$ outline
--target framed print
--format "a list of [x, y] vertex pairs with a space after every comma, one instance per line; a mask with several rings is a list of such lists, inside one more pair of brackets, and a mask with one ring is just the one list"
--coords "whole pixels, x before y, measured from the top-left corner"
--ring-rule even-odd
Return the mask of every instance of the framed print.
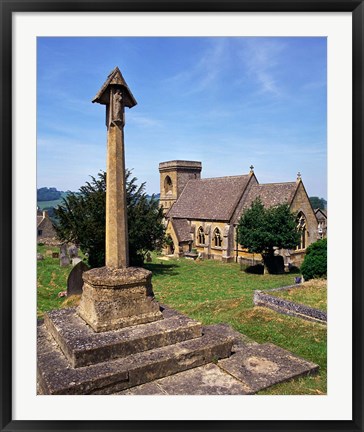
[[[363, 430], [362, 331], [362, 261], [363, 31], [363, 1], [297, 1], [181, 2], [117, 1], [84, 3], [80, 1], [20, 2], [1, 0], [2, 45], [1, 116], [2, 122], [1, 167], [1, 430], [158, 430], [162, 429], [321, 430]], [[217, 351], [201, 351], [176, 363], [139, 363], [137, 348], [112, 342], [107, 333], [163, 320], [162, 312], [178, 321], [169, 306], [202, 322], [201, 337], [222, 321], [259, 343], [238, 343], [230, 336], [229, 353], [242, 355], [236, 367], [245, 374], [224, 368], [221, 342]], [[207, 266], [234, 263], [237, 274], [255, 252], [260, 270], [270, 272], [263, 249], [249, 246], [239, 236], [243, 213], [258, 195], [266, 207], [288, 202], [295, 214], [294, 229], [300, 231], [294, 245], [270, 248], [285, 269], [274, 282], [264, 273], [266, 284], [246, 291], [247, 279], [235, 279], [216, 266], [223, 289], [212, 288], [212, 267], [192, 280], [179, 265]], [[39, 189], [65, 196], [85, 185], [106, 189], [106, 251], [97, 265], [96, 252], [85, 240], [73, 241], [83, 252], [43, 248], [48, 216], [38, 204]], [[276, 303], [277, 290], [292, 284], [291, 269], [302, 264], [307, 246], [327, 237], [327, 314], [316, 312], [303, 326], [292, 311], [280, 318], [277, 309], [265, 309], [264, 318], [257, 318], [263, 299]], [[151, 204], [155, 193], [164, 209], [163, 255], [143, 254], [147, 270], [138, 268], [123, 286], [116, 276], [118, 269], [136, 269], [133, 242], [117, 239], [127, 232], [127, 223], [114, 208], [126, 210], [127, 186], [121, 191], [110, 179], [115, 168], [115, 177], [142, 183], [141, 196]], [[73, 273], [81, 260], [95, 268], [77, 282], [67, 282], [87, 291], [74, 315], [45, 314], [72, 295], [59, 287], [56, 273], [72, 261]], [[162, 379], [207, 364], [211, 367], [209, 384], [206, 369], [199, 380], [211, 390], [200, 393], [189, 374], [184, 382], [196, 392], [172, 391]], [[109, 374], [93, 387], [91, 376], [101, 363], [107, 369], [124, 348], [136, 362], [120, 374], [113, 385]], [[283, 362], [284, 357], [319, 372], [269, 391], [265, 388], [301, 374]], [[133, 290], [133, 314], [118, 316], [114, 310], [126, 288]], [[77, 326], [76, 339], [93, 330], [92, 348], [82, 351], [69, 328], [81, 318], [83, 328]], [[220, 374], [238, 392], [216, 391]], [[42, 279], [38, 268], [49, 259], [57, 267]], [[86, 234], [89, 226], [85, 213], [77, 213], [77, 221]], [[152, 270], [154, 295], [163, 306], [155, 309], [148, 271]], [[163, 357], [165, 342], [157, 342], [158, 354], [147, 359]], [[92, 271], [112, 268], [112, 276], [98, 276]], [[196, 321], [187, 324], [197, 345]], [[212, 338], [222, 338], [226, 327], [220, 326]], [[99, 304], [97, 290], [101, 287], [107, 293]], [[320, 212], [311, 199], [323, 197]], [[152, 385], [146, 388], [143, 376], [150, 373]], [[42, 333], [44, 313], [50, 333]], [[127, 340], [143, 344], [131, 331]], [[81, 381], [76, 368], [87, 370]], [[181, 342], [189, 346], [185, 328]], [[169, 290], [162, 292], [163, 274]], [[170, 328], [160, 339], [172, 338]], [[294, 297], [278, 300], [286, 306]], [[250, 371], [259, 369], [265, 380]], [[322, 326], [318, 332], [309, 333], [314, 326]], [[140, 240], [147, 236], [140, 225]], [[312, 313], [305, 306], [298, 314]], [[164, 375], [154, 370], [168, 368]], [[186, 205], [193, 216], [186, 216]], [[49, 341], [40, 347], [39, 340]]]

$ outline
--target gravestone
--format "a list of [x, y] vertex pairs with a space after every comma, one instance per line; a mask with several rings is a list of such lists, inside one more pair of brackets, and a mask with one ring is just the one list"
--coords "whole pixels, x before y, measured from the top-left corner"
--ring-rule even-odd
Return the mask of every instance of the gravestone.
[[68, 254], [70, 258], [74, 258], [78, 257], [78, 250], [77, 246], [73, 245], [68, 249]]
[[67, 255], [63, 255], [63, 257], [61, 254], [60, 261], [60, 266], [62, 267], [66, 267], [70, 265], [70, 260], [68, 256]]
[[67, 256], [67, 246], [66, 244], [62, 244], [60, 247], [60, 257], [62, 258], [63, 256]]
[[59, 258], [59, 253], [57, 252], [53, 252], [52, 254], [52, 258]]
[[72, 260], [72, 265], [75, 266], [80, 262], [83, 260], [79, 257], [73, 257]]
[[152, 258], [150, 253], [148, 252], [146, 256], [146, 262], [152, 262]]
[[85, 271], [89, 270], [89, 267], [82, 261], [79, 262], [79, 263], [74, 266], [68, 277], [67, 282], [67, 296], [76, 295], [82, 294], [83, 289], [82, 291], [83, 282], [82, 275]]
[[67, 250], [67, 246], [66, 244], [62, 244], [60, 247], [60, 266], [62, 267], [66, 267], [70, 265], [70, 258], [68, 257]]

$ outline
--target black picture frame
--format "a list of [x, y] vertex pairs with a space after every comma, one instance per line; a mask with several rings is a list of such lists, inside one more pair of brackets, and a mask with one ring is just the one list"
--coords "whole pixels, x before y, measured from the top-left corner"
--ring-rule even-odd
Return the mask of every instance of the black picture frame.
[[[363, 324], [362, 313], [364, 309], [362, 292], [363, 282], [363, 258], [362, 254], [363, 236], [363, 146], [364, 142], [363, 127], [363, 96], [364, 8], [363, 1], [353, 0], [303, 0], [299, 1], [287, 0], [226, 0], [193, 1], [125, 0], [90, 1], [78, 0], [62, 1], [58, 0], [20, 1], [0, 0], [1, 26], [1, 141], [0, 152], [1, 170], [0, 207], [1, 227], [0, 271], [1, 283], [0, 297], [1, 317], [0, 342], [1, 349], [0, 378], [0, 412], [1, 431], [39, 431], [43, 430], [62, 431], [77, 431], [81, 430], [94, 431], [120, 430], [124, 431], [185, 430], [236, 430], [253, 431], [290, 430], [311, 431], [330, 430], [363, 431]], [[352, 264], [353, 276], [353, 377], [348, 376], [352, 381], [353, 395], [352, 420], [348, 421], [97, 421], [26, 421], [14, 420], [12, 414], [12, 235], [12, 52], [12, 14], [16, 12], [104, 12], [106, 11], [159, 12], [245, 12], [351, 12], [353, 27], [353, 190], [353, 260]]]

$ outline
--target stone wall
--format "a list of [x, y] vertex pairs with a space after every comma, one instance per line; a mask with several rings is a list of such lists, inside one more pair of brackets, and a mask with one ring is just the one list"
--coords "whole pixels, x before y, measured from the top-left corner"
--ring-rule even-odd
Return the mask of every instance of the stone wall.
[[56, 235], [56, 233], [52, 223], [48, 216], [46, 216], [40, 223], [37, 227], [37, 240], [39, 241], [45, 238], [54, 238]]
[[298, 285], [294, 285], [272, 290], [268, 290], [264, 292], [258, 290], [254, 291], [254, 296], [253, 300], [255, 306], [261, 306], [269, 308], [283, 314], [299, 317], [308, 320], [317, 322], [326, 323], [327, 321], [327, 313], [323, 311], [301, 304], [288, 301], [284, 299], [277, 297], [269, 295], [269, 291], [287, 290], [292, 288], [303, 289]]
[[307, 241], [306, 248], [312, 243], [318, 240], [318, 222], [315, 214], [310, 202], [306, 191], [304, 187], [302, 182], [300, 182], [293, 200], [291, 206], [291, 211], [296, 214], [302, 212], [305, 216], [307, 223], [307, 235], [306, 239]]

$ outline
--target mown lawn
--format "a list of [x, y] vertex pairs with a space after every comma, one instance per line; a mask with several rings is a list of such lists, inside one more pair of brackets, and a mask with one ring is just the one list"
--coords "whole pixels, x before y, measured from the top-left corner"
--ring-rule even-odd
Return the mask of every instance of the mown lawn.
[[[196, 261], [185, 259], [176, 259], [166, 260], [153, 255], [153, 262], [144, 265], [153, 272], [153, 286], [155, 295], [158, 301], [187, 314], [205, 324], [224, 322], [229, 324], [235, 329], [259, 343], [271, 342], [319, 365], [320, 373], [316, 376], [303, 378], [274, 386], [259, 394], [326, 394], [326, 326], [279, 314], [271, 310], [253, 306], [253, 291], [257, 289], [263, 290], [294, 284], [294, 274], [276, 275], [255, 275], [242, 272], [239, 265], [234, 263], [227, 264], [212, 260]], [[46, 310], [74, 305], [74, 301], [58, 299], [58, 292], [66, 289], [67, 276], [71, 268], [61, 268], [57, 259], [47, 258], [43, 261], [38, 261], [38, 316], [42, 316]]]
[[[61, 308], [65, 299], [62, 297], [58, 297], [59, 292], [67, 290], [67, 278], [72, 269], [72, 265], [65, 267], [60, 267], [60, 263], [59, 258], [52, 258], [52, 252], [59, 252], [59, 248], [43, 245], [44, 246], [37, 245], [37, 253], [44, 255], [44, 260], [37, 261], [37, 317], [42, 318], [45, 312], [53, 309], [57, 309]], [[83, 254], [79, 254], [81, 258], [83, 258]]]
[[296, 288], [286, 290], [269, 292], [268, 294], [277, 297], [290, 301], [312, 307], [323, 311], [327, 311], [327, 281], [322, 279], [318, 279], [316, 280], [311, 280], [303, 283], [303, 284]]
[[259, 394], [326, 394], [326, 329], [324, 325], [307, 321], [297, 318], [279, 314], [271, 310], [253, 305], [253, 291], [257, 289], [264, 290], [293, 284], [295, 275], [291, 274], [277, 275], [255, 275], [242, 272], [239, 265], [234, 263], [227, 264], [212, 260], [200, 261], [194, 261], [185, 259], [165, 261], [157, 257], [154, 262], [144, 266], [153, 271], [153, 287], [157, 300], [183, 312], [205, 324], [209, 324], [223, 322], [228, 323], [235, 329], [259, 343], [271, 342], [319, 365], [321, 370], [318, 376], [307, 377], [274, 386]]

